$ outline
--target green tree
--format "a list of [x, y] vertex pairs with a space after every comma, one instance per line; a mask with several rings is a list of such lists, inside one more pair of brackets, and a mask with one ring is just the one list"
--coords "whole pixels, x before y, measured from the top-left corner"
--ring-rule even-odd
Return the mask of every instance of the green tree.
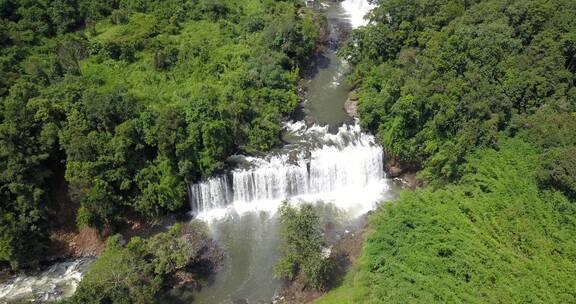
[[281, 251], [283, 256], [280, 260], [276, 262], [274, 269], [275, 274], [281, 278], [290, 280], [299, 279], [309, 286], [316, 289], [321, 289], [325, 288], [329, 278], [330, 272], [333, 266], [333, 261], [328, 257], [323, 256], [323, 251], [325, 244], [322, 234], [319, 228], [319, 218], [316, 214], [312, 205], [303, 205], [299, 208], [293, 207], [287, 202], [284, 202], [279, 211], [281, 227], [282, 244]]
[[203, 271], [195, 268], [197, 263], [209, 263], [214, 261], [206, 260], [204, 255], [209, 255], [215, 250], [207, 236], [199, 227], [176, 224], [168, 232], [160, 233], [148, 239], [134, 237], [127, 243], [118, 235], [110, 237], [106, 243], [106, 247], [85, 275], [72, 298], [64, 301], [66, 303], [157, 303], [159, 294], [163, 289], [166, 282], [176, 271]]

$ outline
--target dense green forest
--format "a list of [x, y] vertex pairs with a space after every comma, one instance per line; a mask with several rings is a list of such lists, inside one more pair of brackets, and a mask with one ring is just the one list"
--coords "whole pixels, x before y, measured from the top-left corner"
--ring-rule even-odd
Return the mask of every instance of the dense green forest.
[[[0, 260], [15, 269], [35, 264], [48, 246], [47, 236], [54, 227], [58, 208], [77, 209], [77, 225], [111, 230], [122, 219], [132, 214], [151, 218], [186, 209], [187, 184], [224, 169], [224, 160], [233, 153], [264, 151], [280, 143], [280, 118], [291, 112], [299, 102], [295, 89], [301, 67], [306, 64], [314, 51], [319, 31], [318, 22], [300, 1], [244, 0], [0, 0]], [[67, 188], [58, 187], [65, 179]]]
[[[368, 236], [359, 258], [339, 286], [318, 301], [322, 303], [411, 303], [415, 302], [516, 303], [576, 303], [576, 41], [576, 2], [572, 0], [375, 0], [368, 25], [353, 31], [349, 40], [338, 52], [355, 67], [350, 79], [358, 95], [361, 127], [376, 134], [388, 158], [418, 172], [426, 188], [402, 192], [398, 200], [383, 204], [370, 216]], [[187, 210], [187, 185], [225, 170], [225, 160], [234, 153], [255, 154], [281, 144], [279, 121], [298, 106], [297, 84], [301, 70], [313, 56], [324, 22], [297, 0], [0, 0], [0, 266], [15, 270], [37, 266], [51, 247], [49, 236], [62, 224], [60, 210], [70, 210], [77, 227], [92, 227], [109, 236], [126, 218], [151, 219]], [[191, 270], [210, 243], [201, 228], [177, 225], [148, 239], [110, 237], [104, 250], [67, 303], [156, 302], [176, 271]], [[282, 254], [274, 269], [278, 277], [290, 280], [297, 278], [311, 288], [324, 289], [335, 265], [321, 255], [325, 244], [317, 217], [309, 205], [298, 209], [286, 204], [280, 210]]]
[[431, 181], [453, 181], [462, 175], [462, 164], [468, 152], [479, 146], [497, 147], [499, 132], [505, 131], [512, 135], [530, 122], [525, 121], [536, 112], [543, 112], [540, 117], [576, 111], [576, 89], [574, 83], [576, 67], [576, 5], [571, 0], [537, 1], [424, 1], [382, 0], [371, 16], [374, 24], [354, 32], [351, 42], [341, 52], [357, 66], [353, 80], [357, 82], [360, 99], [359, 109], [363, 126], [377, 133], [389, 155], [405, 163], [421, 166]]
[[371, 217], [369, 235], [360, 257], [340, 286], [318, 302], [323, 303], [571, 303], [576, 301], [574, 286], [576, 279], [576, 34], [576, 2], [569, 0], [504, 1], [500, 0], [472, 1], [381, 0], [371, 15], [371, 24], [354, 32], [352, 41], [341, 52], [357, 65], [353, 76], [360, 98], [359, 108], [363, 126], [377, 133], [389, 155], [407, 166], [421, 169], [420, 174], [430, 185], [425, 189], [403, 192], [397, 201], [383, 204]]

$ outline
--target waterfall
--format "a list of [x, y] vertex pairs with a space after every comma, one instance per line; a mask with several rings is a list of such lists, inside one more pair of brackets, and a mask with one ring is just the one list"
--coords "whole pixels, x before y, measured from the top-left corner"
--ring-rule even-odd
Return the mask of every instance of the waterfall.
[[346, 0], [341, 3], [343, 8], [347, 13], [350, 17], [350, 23], [352, 28], [356, 28], [360, 26], [366, 25], [367, 21], [364, 18], [369, 11], [373, 9], [376, 5], [371, 4], [366, 0]]
[[375, 141], [373, 136], [363, 133], [358, 125], [340, 127], [336, 134], [331, 134], [326, 127], [314, 126], [307, 128], [302, 122], [284, 124], [286, 132], [298, 139], [296, 143], [288, 145], [286, 149], [265, 158], [244, 157], [245, 162], [251, 165], [247, 168], [238, 168], [225, 175], [214, 177], [200, 183], [190, 185], [190, 201], [193, 212], [199, 214], [218, 209], [230, 208], [251, 210], [258, 209], [273, 211], [283, 199], [300, 198], [306, 200], [321, 200], [339, 202], [346, 205], [358, 203], [369, 203], [368, 208], [379, 198], [383, 189], [385, 175], [383, 169], [383, 150]]
[[202, 183], [190, 185], [189, 189], [189, 193], [192, 210], [202, 211], [221, 207], [227, 205], [230, 201], [230, 189], [226, 175], [219, 177], [210, 179]]

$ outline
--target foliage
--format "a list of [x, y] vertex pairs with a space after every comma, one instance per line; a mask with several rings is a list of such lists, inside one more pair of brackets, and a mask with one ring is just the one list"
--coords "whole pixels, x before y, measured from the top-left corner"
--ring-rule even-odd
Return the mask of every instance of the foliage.
[[574, 201], [576, 201], [576, 146], [562, 149], [555, 149], [543, 155], [543, 169], [540, 173], [539, 178], [540, 182], [543, 186], [555, 188], [561, 191]]
[[240, 152], [250, 153], [269, 149], [280, 143], [280, 119], [292, 111], [298, 103], [296, 88], [299, 71], [315, 50], [318, 30], [313, 17], [300, 1], [236, 0], [231, 1], [185, 0], [154, 1], [150, 0], [60, 0], [48, 1], [0, 0], [0, 195], [2, 200], [0, 226], [0, 261], [10, 261], [14, 268], [35, 262], [46, 242], [41, 231], [47, 231], [52, 197], [60, 197], [50, 181], [66, 178], [73, 203], [80, 204], [77, 224], [101, 228], [115, 226], [126, 214], [135, 213], [149, 217], [156, 217], [185, 208], [187, 185], [223, 170], [228, 156]]
[[574, 42], [576, 6], [573, 1], [556, 0], [552, 1], [456, 1], [382, 0], [371, 14], [371, 24], [354, 32], [352, 40], [342, 52], [357, 65], [353, 78], [359, 85], [361, 124], [378, 133], [388, 154], [404, 162], [420, 165], [424, 175], [434, 187], [412, 191], [403, 191], [398, 200], [381, 206], [369, 219], [372, 229], [359, 260], [346, 277], [342, 285], [321, 299], [318, 303], [409, 303], [413, 302], [518, 303], [567, 303], [576, 301], [576, 294], [571, 286], [576, 280], [576, 244], [573, 234], [576, 224], [575, 186], [576, 182], [576, 115]]
[[518, 303], [536, 302], [551, 303], [570, 303], [576, 300], [573, 283], [576, 279], [576, 242], [572, 234], [576, 226], [576, 205], [558, 192], [552, 190], [539, 191], [537, 175], [540, 166], [538, 149], [517, 139], [502, 139], [499, 151], [484, 149], [477, 151], [471, 157], [460, 182], [435, 191], [429, 189], [403, 193], [398, 201], [383, 205], [371, 218], [372, 232], [364, 246], [360, 259], [347, 276], [342, 286], [327, 295], [318, 303], [394, 303], [417, 302]]
[[181, 225], [175, 225], [169, 232], [158, 234], [147, 240], [136, 237], [132, 238], [126, 245], [119, 235], [111, 237], [107, 240], [106, 248], [91, 267], [82, 280], [73, 298], [65, 301], [65, 303], [155, 303], [166, 279], [174, 272], [185, 268], [197, 258], [199, 251], [194, 249], [195, 245], [189, 243], [181, 237], [183, 231]]
[[353, 80], [359, 84], [359, 109], [362, 125], [378, 133], [388, 154], [404, 162], [419, 165], [424, 169], [424, 174], [433, 185], [456, 180], [461, 176], [466, 155], [476, 147], [497, 147], [497, 132], [508, 129], [518, 116], [529, 115], [544, 107], [563, 116], [576, 110], [576, 102], [574, 42], [576, 6], [573, 0], [556, 0], [505, 1], [497, 0], [479, 1], [427, 0], [382, 0], [371, 14], [372, 23], [354, 32], [349, 43], [341, 52], [357, 65]]
[[316, 214], [312, 205], [307, 204], [303, 205], [299, 208], [291, 206], [288, 202], [284, 202], [279, 211], [281, 227], [282, 243], [282, 253], [283, 257], [277, 262], [274, 268], [275, 274], [281, 278], [289, 280], [299, 279], [305, 284], [316, 289], [323, 289], [326, 284], [333, 266], [333, 261], [329, 258], [323, 256], [323, 249], [325, 245], [322, 233], [319, 228], [319, 218]]

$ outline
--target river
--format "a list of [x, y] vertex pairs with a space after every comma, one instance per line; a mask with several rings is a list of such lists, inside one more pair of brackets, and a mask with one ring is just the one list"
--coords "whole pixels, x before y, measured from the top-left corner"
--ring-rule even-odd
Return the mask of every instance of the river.
[[[288, 199], [295, 204], [306, 202], [314, 203], [321, 218], [329, 243], [335, 243], [344, 233], [358, 229], [359, 218], [378, 204], [395, 196], [396, 190], [383, 171], [383, 150], [372, 135], [364, 133], [343, 108], [350, 90], [345, 80], [350, 68], [346, 61], [336, 56], [338, 36], [364, 24], [363, 16], [372, 8], [366, 0], [347, 0], [340, 2], [308, 2], [328, 18], [331, 44], [318, 61], [316, 70], [305, 80], [306, 94], [301, 120], [284, 122], [284, 146], [261, 158], [238, 155], [230, 158], [237, 168], [228, 173], [190, 186], [190, 201], [196, 220], [205, 222], [209, 228], [210, 234], [228, 254], [222, 269], [200, 291], [183, 289], [170, 291], [162, 301], [169, 303], [271, 303], [280, 293], [283, 284], [274, 277], [272, 269], [278, 256], [279, 242], [279, 230], [276, 211], [282, 201]], [[70, 296], [92, 260], [81, 259], [57, 264], [42, 273], [15, 276], [0, 285], [0, 303], [24, 297], [35, 298], [41, 302]]]
[[305, 79], [306, 97], [303, 107], [304, 116], [298, 121], [288, 121], [284, 123], [284, 146], [262, 158], [239, 156], [232, 158], [239, 165], [226, 175], [216, 177], [190, 187], [191, 205], [198, 219], [207, 223], [213, 236], [228, 254], [225, 265], [215, 276], [212, 282], [197, 293], [190, 291], [173, 291], [170, 302], [191, 303], [269, 303], [281, 295], [282, 283], [273, 276], [273, 265], [278, 257], [279, 241], [278, 221], [275, 213], [283, 200], [288, 199], [294, 204], [306, 202], [314, 203], [319, 214], [329, 243], [336, 242], [344, 233], [358, 229], [359, 218], [378, 204], [395, 196], [396, 190], [392, 182], [384, 176], [383, 151], [372, 135], [364, 133], [354, 121], [343, 109], [350, 90], [345, 80], [350, 69], [346, 61], [336, 56], [338, 36], [364, 24], [363, 17], [371, 7], [366, 0], [347, 0], [342, 2], [316, 3], [316, 9], [327, 17], [331, 41], [327, 50], [318, 61], [317, 68], [309, 79]]

